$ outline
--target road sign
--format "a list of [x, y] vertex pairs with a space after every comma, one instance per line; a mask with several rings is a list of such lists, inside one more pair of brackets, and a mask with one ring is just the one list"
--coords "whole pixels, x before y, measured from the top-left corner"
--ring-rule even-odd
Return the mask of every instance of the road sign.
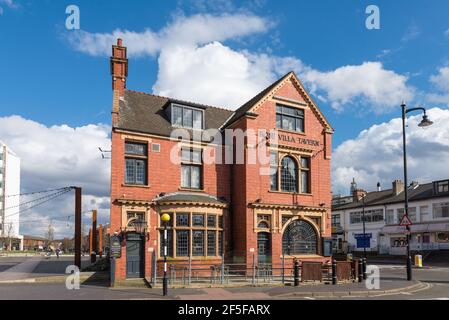
[[409, 215], [404, 215], [401, 220], [400, 225], [401, 226], [408, 226], [412, 225], [412, 222], [408, 216]]

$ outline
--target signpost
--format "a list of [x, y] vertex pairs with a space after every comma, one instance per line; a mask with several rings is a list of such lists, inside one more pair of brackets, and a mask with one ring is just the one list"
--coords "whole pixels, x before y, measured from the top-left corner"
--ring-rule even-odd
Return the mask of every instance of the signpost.
[[407, 228], [413, 224], [409, 217], [407, 216], [409, 215], [404, 215], [401, 220], [400, 222], [400, 226], [404, 226], [407, 227]]
[[370, 240], [372, 237], [372, 233], [367, 233], [363, 234], [354, 234], [354, 238], [356, 239], [357, 243], [357, 248], [370, 248]]
[[121, 244], [120, 237], [117, 235], [113, 235], [110, 239], [110, 249], [111, 269], [111, 277], [110, 275], [111, 283], [111, 287], [114, 287], [115, 281], [115, 276], [116, 258], [120, 258], [121, 256]]

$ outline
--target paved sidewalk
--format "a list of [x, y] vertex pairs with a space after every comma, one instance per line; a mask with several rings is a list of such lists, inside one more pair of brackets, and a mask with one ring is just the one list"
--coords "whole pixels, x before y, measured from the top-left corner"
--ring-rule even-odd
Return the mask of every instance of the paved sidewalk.
[[28, 258], [24, 261], [0, 273], [0, 281], [12, 281], [21, 280], [25, 279], [30, 278], [33, 272], [43, 259], [42, 257], [33, 257], [28, 259]]
[[390, 281], [381, 281], [379, 289], [373, 290], [367, 289], [364, 282], [360, 283], [350, 283], [334, 285], [322, 284], [302, 284], [297, 287], [289, 286], [267, 287], [252, 287], [230, 288], [215, 288], [193, 289], [175, 289], [171, 290], [172, 298], [184, 300], [249, 300], [284, 299], [294, 297], [325, 297], [348, 296], [368, 296], [389, 293], [400, 292], [404, 292], [413, 290], [424, 289], [425, 285], [418, 281], [412, 281], [400, 280]]

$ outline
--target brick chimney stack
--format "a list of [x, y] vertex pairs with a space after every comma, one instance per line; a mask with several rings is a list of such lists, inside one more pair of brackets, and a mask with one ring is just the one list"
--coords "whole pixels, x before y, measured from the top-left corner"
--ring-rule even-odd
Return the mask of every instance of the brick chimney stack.
[[354, 190], [353, 191], [353, 195], [352, 193], [353, 198], [353, 202], [357, 202], [361, 200], [362, 198], [366, 196], [367, 192], [365, 190], [361, 189], [356, 189]]
[[404, 191], [404, 182], [400, 180], [394, 180], [392, 184], [393, 194], [396, 195], [397, 195]]
[[127, 48], [123, 46], [123, 42], [121, 38], [117, 39], [117, 44], [112, 46], [112, 55], [110, 59], [110, 70], [112, 77], [113, 100], [112, 115], [112, 121], [114, 126], [118, 120], [119, 102], [120, 98], [124, 96], [126, 85], [126, 79], [128, 75], [128, 69]]

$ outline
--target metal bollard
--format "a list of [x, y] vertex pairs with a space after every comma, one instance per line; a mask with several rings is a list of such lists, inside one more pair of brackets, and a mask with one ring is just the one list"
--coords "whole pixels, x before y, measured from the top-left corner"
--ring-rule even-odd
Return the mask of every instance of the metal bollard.
[[337, 262], [338, 261], [334, 260], [332, 262], [332, 284], [335, 285], [337, 284]]
[[300, 281], [299, 276], [299, 262], [296, 258], [295, 260], [294, 265], [294, 286], [299, 286]]
[[358, 259], [358, 282], [362, 282], [363, 278], [363, 263], [362, 259]]
[[363, 279], [365, 280], [367, 279], [366, 266], [366, 258], [363, 258]]

